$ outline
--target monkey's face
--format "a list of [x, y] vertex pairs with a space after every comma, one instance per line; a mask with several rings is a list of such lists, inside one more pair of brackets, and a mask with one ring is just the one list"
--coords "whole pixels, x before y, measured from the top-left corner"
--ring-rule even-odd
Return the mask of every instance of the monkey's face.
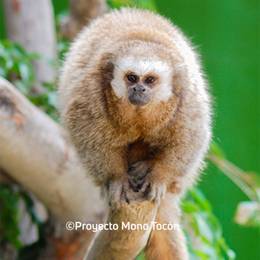
[[126, 86], [128, 94], [128, 100], [134, 105], [142, 106], [147, 104], [151, 99], [152, 89], [154, 87], [158, 84], [159, 78], [159, 76], [155, 74], [149, 73], [146, 74], [148, 75], [139, 75], [132, 71], [127, 71], [124, 75], [125, 86]]
[[114, 68], [113, 79], [111, 83], [113, 90], [118, 98], [122, 98], [128, 101], [133, 105], [138, 106], [143, 106], [148, 104], [152, 102], [167, 101], [172, 94], [172, 88], [171, 83], [172, 71], [170, 67], [166, 62], [162, 61], [157, 58], [149, 59], [134, 57], [123, 57], [114, 63]]

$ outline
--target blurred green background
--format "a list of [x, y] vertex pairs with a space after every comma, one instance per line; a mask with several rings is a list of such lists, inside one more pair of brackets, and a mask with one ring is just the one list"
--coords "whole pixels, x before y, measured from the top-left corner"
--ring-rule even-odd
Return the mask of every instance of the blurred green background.
[[[260, 154], [259, 150], [260, 140], [260, 115], [259, 68], [259, 19], [260, 9], [258, 0], [224, 0], [220, 1], [198, 0], [157, 0], [156, 5], [160, 13], [169, 18], [185, 32], [196, 46], [200, 53], [211, 88], [214, 99], [214, 139], [224, 150], [228, 159], [246, 170], [260, 172]], [[240, 190], [219, 171], [210, 164], [206, 173], [202, 178], [200, 186], [212, 204], [214, 212], [221, 222], [227, 242], [236, 253], [238, 260], [255, 260], [260, 259], [260, 230], [238, 226], [233, 220], [235, 210], [238, 202], [247, 199]], [[56, 14], [68, 8], [68, 0], [53, 0]], [[0, 38], [5, 37], [2, 8], [0, 9]]]
[[[157, 0], [157, 6], [160, 12], [171, 19], [189, 36], [200, 52], [214, 99], [214, 138], [226, 153], [227, 158], [243, 169], [260, 172], [260, 154], [259, 149], [260, 131], [260, 97], [258, 72], [259, 74], [259, 46], [257, 40], [259, 25], [259, 0], [224, 0], [220, 1], [198, 0], [175, 0], [171, 1], [163, 0]], [[233, 218], [237, 202], [247, 199], [235, 185], [216, 169], [211, 166], [207, 169], [207, 174], [202, 177], [201, 187], [213, 206], [213, 210], [218, 217], [223, 227], [224, 235], [229, 245], [236, 252], [238, 260], [260, 259], [260, 231], [256, 229], [244, 228], [235, 224]]]

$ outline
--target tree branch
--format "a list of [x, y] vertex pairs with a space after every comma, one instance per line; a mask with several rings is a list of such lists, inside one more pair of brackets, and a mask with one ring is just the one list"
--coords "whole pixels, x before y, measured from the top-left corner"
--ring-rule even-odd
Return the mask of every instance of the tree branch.
[[[118, 230], [105, 230], [101, 231], [94, 243], [94, 244], [87, 255], [86, 260], [101, 260], [106, 259], [127, 260], [131, 260], [136, 258], [137, 256], [146, 245], [148, 241], [150, 235], [151, 229], [141, 229], [140, 226], [141, 224], [143, 228], [145, 223], [149, 225], [154, 221], [157, 214], [158, 206], [152, 202], [148, 201], [144, 201], [140, 202], [135, 201], [130, 203], [131, 204], [123, 203], [119, 208], [115, 209], [111, 208], [110, 213], [108, 219], [108, 223], [116, 224], [119, 227]], [[127, 228], [127, 223], [133, 225], [137, 224], [140, 227], [136, 230]]]
[[69, 17], [66, 17], [63, 22], [61, 26], [62, 35], [67, 38], [69, 39], [73, 39], [82, 28], [95, 18], [105, 13], [108, 9], [107, 5], [105, 0], [70, 0], [70, 13]]
[[8, 82], [0, 77], [0, 165], [11, 177], [26, 188], [34, 193], [47, 207], [55, 216], [64, 221], [68, 220], [95, 221], [103, 219], [100, 216], [104, 215], [104, 205], [99, 195], [99, 191], [88, 177], [81, 165], [74, 149], [70, 143], [66, 140], [64, 131], [57, 124], [41, 111], [35, 107]]
[[4, 6], [5, 20], [8, 37], [11, 40], [18, 43], [22, 46], [29, 52], [33, 52], [39, 54], [42, 58], [35, 61], [36, 76], [38, 89], [42, 82], [54, 82], [56, 74], [54, 67], [49, 64], [56, 61], [56, 42], [55, 25], [51, 0], [3, 0]]

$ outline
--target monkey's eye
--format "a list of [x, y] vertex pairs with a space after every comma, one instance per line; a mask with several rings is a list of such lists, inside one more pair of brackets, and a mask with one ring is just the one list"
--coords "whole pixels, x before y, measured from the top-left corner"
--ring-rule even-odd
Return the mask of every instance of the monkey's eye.
[[133, 83], [137, 83], [139, 81], [139, 77], [137, 75], [133, 74], [128, 74], [126, 77], [129, 82], [135, 84]]
[[156, 80], [157, 79], [153, 76], [148, 76], [145, 80], [144, 82], [149, 85], [149, 84], [153, 84]]

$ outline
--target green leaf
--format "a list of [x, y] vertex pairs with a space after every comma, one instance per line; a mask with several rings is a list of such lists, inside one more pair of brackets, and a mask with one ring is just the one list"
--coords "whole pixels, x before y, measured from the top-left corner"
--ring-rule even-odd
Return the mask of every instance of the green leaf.
[[10, 188], [6, 185], [0, 185], [0, 232], [1, 236], [0, 237], [0, 241], [9, 241], [13, 246], [17, 248], [17, 249], [21, 247], [21, 242], [19, 239], [20, 232], [19, 231], [19, 223], [18, 208], [19, 194], [14, 190]]
[[234, 259], [229, 257], [230, 256], [234, 255], [234, 252], [227, 246], [223, 237], [222, 230], [220, 225], [217, 219], [214, 215], [212, 211], [211, 206], [201, 191], [197, 189], [194, 189], [188, 193], [185, 199], [182, 204], [182, 208], [184, 213], [184, 223], [185, 233], [187, 237], [191, 259], [230, 259]]
[[136, 257], [136, 260], [145, 260], [145, 255], [143, 251]]
[[188, 201], [184, 201], [182, 204], [182, 208], [185, 213], [193, 213], [198, 211], [199, 209], [199, 207], [195, 204], [192, 202]]
[[0, 40], [0, 75], [4, 77], [8, 80], [12, 82], [24, 95], [28, 96], [32, 94], [32, 88], [35, 81], [35, 75], [32, 63], [32, 61], [36, 59], [36, 55], [33, 53], [29, 53], [20, 46], [19, 45], [8, 40]]
[[210, 148], [210, 154], [212, 154], [221, 158], [224, 158], [225, 157], [224, 153], [218, 144], [214, 142], [212, 142]]
[[21, 63], [18, 64], [19, 70], [20, 75], [22, 79], [23, 80], [27, 82], [29, 82], [31, 78], [31, 72], [29, 66], [26, 64], [21, 62]]

